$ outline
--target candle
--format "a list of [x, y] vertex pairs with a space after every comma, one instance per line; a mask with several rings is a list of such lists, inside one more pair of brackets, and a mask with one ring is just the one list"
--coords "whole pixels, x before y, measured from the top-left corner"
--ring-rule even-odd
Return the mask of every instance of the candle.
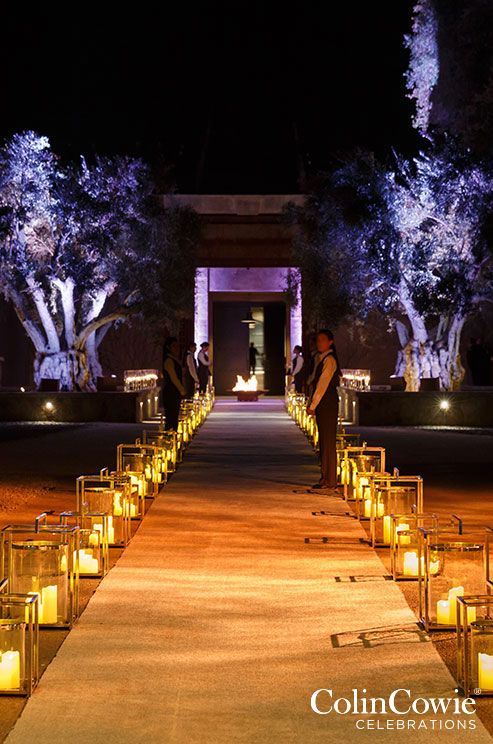
[[391, 540], [391, 516], [383, 516], [383, 544], [390, 544]]
[[89, 536], [88, 543], [90, 547], [98, 547], [100, 543], [100, 536], [98, 531], [94, 531], [89, 534]]
[[371, 503], [372, 505], [371, 499], [365, 499], [364, 504], [364, 516], [370, 518], [371, 516]]
[[407, 551], [404, 553], [403, 568], [403, 574], [407, 576], [418, 576], [418, 566], [419, 568], [417, 552], [413, 551]]
[[384, 516], [385, 512], [385, 508], [383, 503], [379, 502], [377, 502], [377, 517], [381, 517]]
[[[108, 543], [114, 543], [114, 538], [113, 517], [108, 515]], [[94, 529], [102, 534], [103, 530], [103, 525], [99, 523], [93, 525]]]
[[78, 551], [79, 559], [79, 572], [82, 574], [91, 574], [99, 572], [99, 564], [98, 559], [93, 557], [92, 550], [86, 552], [83, 548]]
[[364, 477], [360, 477], [359, 480], [357, 491], [357, 498], [361, 500], [363, 498], [364, 488], [365, 486], [369, 485], [369, 483], [368, 478]]
[[60, 561], [60, 571], [63, 573], [67, 571], [67, 559], [65, 554], [62, 554]]
[[489, 655], [485, 653], [478, 653], [478, 685], [481, 690], [493, 690], [493, 655]]
[[126, 506], [126, 514], [130, 516], [131, 517], [136, 517], [137, 515], [137, 508], [135, 504], [133, 503], [127, 503]]
[[113, 507], [113, 514], [116, 516], [121, 516], [123, 513], [121, 502], [121, 498], [122, 494], [121, 492], [115, 492], [114, 496]]
[[[402, 545], [406, 544], [410, 544], [412, 538], [408, 535], [397, 535], [398, 542]], [[403, 523], [397, 525], [396, 530], [397, 534], [398, 533], [410, 530], [409, 524]]]
[[[37, 595], [38, 597], [38, 623], [42, 623], [43, 619], [42, 607], [41, 600], [41, 595], [39, 592], [35, 591], [29, 591], [28, 594], [33, 595]], [[29, 609], [27, 606], [25, 609], [25, 622], [28, 623], [29, 621]]]
[[439, 600], [437, 603], [437, 623], [439, 624], [448, 625], [450, 618], [450, 602], [447, 600]]
[[[441, 600], [437, 602], [437, 624], [455, 625], [457, 620], [457, 611], [456, 602], [457, 596], [464, 596], [464, 586], [458, 586], [449, 590], [447, 600]], [[470, 617], [469, 612], [468, 614], [468, 620]]]
[[20, 686], [20, 655], [19, 651], [10, 650], [2, 652], [0, 656], [0, 690], [18, 689]]
[[451, 588], [448, 594], [448, 598], [450, 605], [450, 624], [456, 624], [457, 618], [457, 601], [456, 603], [457, 596], [464, 596], [464, 588], [465, 587], [461, 586]]
[[57, 585], [49, 585], [41, 589], [41, 599], [43, 610], [43, 624], [56, 624], [58, 620], [57, 595]]

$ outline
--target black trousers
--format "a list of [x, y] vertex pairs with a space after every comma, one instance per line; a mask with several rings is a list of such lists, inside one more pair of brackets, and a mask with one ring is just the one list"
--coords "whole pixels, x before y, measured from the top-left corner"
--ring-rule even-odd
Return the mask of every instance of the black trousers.
[[316, 407], [315, 412], [319, 435], [319, 442], [320, 460], [322, 481], [329, 487], [334, 488], [337, 486], [337, 464], [336, 443], [339, 403], [337, 394], [324, 397]]
[[298, 393], [302, 393], [303, 389], [303, 376], [302, 372], [295, 375], [294, 376], [294, 382], [295, 392]]
[[181, 398], [177, 390], [176, 394], [171, 391], [167, 391], [165, 387], [163, 391], [163, 405], [165, 413], [165, 425], [166, 429], [178, 430], [178, 424]]
[[199, 380], [199, 390], [200, 394], [205, 394], [207, 390], [207, 386], [208, 382], [209, 374], [208, 368], [199, 368], [198, 374]]
[[184, 376], [185, 398], [193, 398], [195, 390], [195, 382], [191, 375], [187, 372]]

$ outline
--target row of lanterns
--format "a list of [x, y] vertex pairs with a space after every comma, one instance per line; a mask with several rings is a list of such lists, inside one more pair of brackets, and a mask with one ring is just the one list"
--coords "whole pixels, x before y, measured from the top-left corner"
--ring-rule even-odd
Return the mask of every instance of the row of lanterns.
[[[455, 632], [457, 636], [457, 682], [463, 695], [493, 695], [493, 576], [490, 564], [493, 545], [493, 530], [465, 530], [462, 520], [455, 515], [445, 518], [423, 511], [423, 479], [417, 475], [402, 475], [396, 468], [391, 473], [386, 469], [386, 449], [361, 443], [358, 434], [348, 433], [340, 428], [337, 435], [337, 473], [344, 500], [352, 507], [355, 517], [369, 527], [369, 541], [373, 547], [389, 548], [392, 577], [397, 581], [416, 581], [418, 586], [420, 624], [428, 632]], [[287, 411], [312, 443], [314, 450], [318, 450], [318, 435], [315, 417], [307, 415], [305, 396], [288, 391], [286, 401]]]
[[124, 548], [131, 539], [131, 521], [143, 519], [146, 509], [146, 500], [154, 498], [181, 461], [184, 450], [210, 411], [214, 403], [213, 392], [182, 402], [177, 432], [165, 429], [163, 419], [157, 430], [143, 432], [143, 436], [134, 443], [117, 445], [116, 471], [104, 469], [97, 475], [81, 475], [76, 482], [76, 511], [45, 512], [36, 517], [33, 524], [10, 524], [0, 530], [0, 599], [0, 694], [30, 695], [39, 679], [39, 628], [70, 628], [79, 616], [79, 579], [101, 578], [109, 571], [109, 550], [114, 547]]

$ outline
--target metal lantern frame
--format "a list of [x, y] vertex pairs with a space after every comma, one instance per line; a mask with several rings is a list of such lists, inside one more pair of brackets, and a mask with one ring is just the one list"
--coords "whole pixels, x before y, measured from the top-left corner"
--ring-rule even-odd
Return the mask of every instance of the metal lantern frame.
[[[129, 503], [129, 484], [127, 472], [123, 477], [118, 473], [108, 473], [107, 469], [103, 469], [98, 475], [87, 475], [79, 476], [76, 481], [76, 511], [84, 515], [90, 512], [99, 512], [107, 515], [108, 547], [125, 547], [129, 542], [131, 535], [131, 521]], [[114, 498], [119, 495], [118, 499]], [[103, 504], [105, 508], [101, 508]]]
[[167, 465], [166, 464], [167, 475], [175, 471], [177, 462], [177, 435], [175, 431], [171, 430], [165, 431], [160, 429], [156, 432], [147, 430], [143, 430], [142, 440], [144, 444], [150, 444], [160, 448], [165, 454]]
[[[160, 454], [159, 448], [149, 444], [143, 444], [138, 439], [136, 443], [122, 443], [117, 445], [117, 465], [116, 469], [118, 473], [133, 473], [144, 472], [147, 485], [145, 496], [149, 498], [155, 497], [159, 491], [160, 486], [163, 481], [161, 469], [159, 462]], [[124, 461], [131, 458], [142, 464], [137, 468], [132, 466]]]
[[336, 434], [336, 440], [337, 472], [337, 480], [339, 485], [344, 485], [343, 480], [343, 474], [344, 450], [349, 447], [360, 447], [360, 434], [350, 433], [346, 433], [344, 429]]
[[457, 598], [457, 623], [456, 627], [457, 639], [457, 680], [459, 692], [465, 696], [486, 697], [493, 697], [493, 594], [488, 594], [465, 595]]
[[[79, 614], [79, 579], [77, 555], [79, 540], [79, 526], [42, 523], [45, 513], [36, 518], [34, 524], [10, 524], [0, 530], [0, 571], [8, 580], [8, 585], [12, 594], [28, 594], [36, 592], [40, 597], [40, 603], [38, 607], [39, 625], [45, 628], [67, 629], [72, 627]], [[37, 554], [46, 556], [46, 562], [52, 555], [52, 551], [57, 551], [57, 572], [51, 571], [52, 583], [48, 585], [42, 575], [33, 575], [34, 566], [31, 569], [31, 591], [16, 591], [18, 584], [22, 583], [24, 574], [20, 577], [16, 573], [16, 562], [13, 555], [18, 555], [22, 551], [33, 556]], [[48, 597], [53, 612], [53, 594], [56, 595], [56, 622], [44, 622], [42, 616], [43, 603], [48, 603]], [[66, 599], [65, 614], [59, 612], [60, 600], [58, 589], [59, 584]], [[44, 590], [56, 586], [56, 593], [52, 589], [46, 600], [43, 599]], [[41, 564], [43, 559], [39, 558]], [[40, 565], [40, 570], [44, 567]]]
[[365, 443], [357, 447], [352, 446], [344, 448], [341, 466], [344, 470], [346, 474], [343, 484], [344, 488], [344, 499], [347, 501], [355, 501], [356, 497], [354, 494], [354, 481], [358, 470], [366, 472], [385, 472], [385, 448], [381, 447], [369, 447]]
[[[39, 682], [39, 599], [37, 594], [8, 593], [8, 580], [4, 579], [0, 584], [0, 669], [5, 662], [11, 661], [10, 669], [1, 669], [1, 675], [7, 679], [10, 670], [11, 681], [16, 682], [19, 676], [19, 684], [10, 686], [4, 685], [0, 681], [0, 695], [19, 696], [30, 696]], [[4, 660], [3, 655], [10, 654], [18, 654], [18, 659], [14, 656]]]
[[[104, 512], [93, 512], [61, 511], [58, 516], [60, 524], [67, 525], [74, 524], [79, 527], [80, 542], [77, 555], [79, 579], [87, 579], [102, 578], [109, 572], [109, 551], [108, 534], [109, 530], [108, 515]], [[98, 569], [94, 571], [84, 570], [80, 560], [80, 551], [84, 551], [98, 561]]]
[[487, 570], [487, 530], [481, 530], [457, 533], [450, 530], [441, 529], [439, 524], [438, 530], [427, 530], [419, 527], [420, 555], [424, 556], [424, 573], [420, 572], [418, 580], [419, 602], [419, 621], [426, 631], [452, 631], [456, 629], [456, 597], [474, 594], [488, 593]]
[[391, 543], [390, 547], [391, 569], [392, 576], [395, 581], [419, 581], [420, 562], [423, 566], [424, 556], [420, 557], [419, 544], [419, 527], [428, 530], [437, 530], [439, 523], [439, 517], [435, 514], [415, 511], [411, 514], [391, 514]]
[[418, 475], [401, 475], [396, 469], [393, 475], [374, 476], [370, 480], [370, 496], [371, 502], [370, 531], [372, 547], [391, 547], [392, 541], [392, 514], [398, 514], [403, 515], [423, 512], [423, 478]]

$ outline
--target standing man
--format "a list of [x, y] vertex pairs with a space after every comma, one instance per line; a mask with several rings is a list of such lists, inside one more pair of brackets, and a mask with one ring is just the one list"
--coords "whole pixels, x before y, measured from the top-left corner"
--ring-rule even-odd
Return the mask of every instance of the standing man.
[[249, 376], [255, 375], [256, 365], [256, 360], [259, 353], [255, 346], [253, 342], [251, 342], [249, 348]]
[[201, 394], [205, 394], [207, 390], [208, 379], [211, 374], [210, 367], [211, 363], [208, 356], [209, 343], [204, 341], [201, 345], [201, 349], [198, 355], [198, 369], [199, 387], [199, 391]]
[[312, 487], [318, 489], [324, 488], [335, 489], [337, 485], [337, 463], [336, 442], [339, 400], [337, 390], [341, 374], [336, 352], [333, 333], [329, 330], [324, 329], [318, 332], [316, 340], [318, 359], [313, 378], [313, 393], [307, 405], [307, 414], [316, 416], [319, 435], [321, 477], [319, 482]]
[[197, 347], [194, 341], [189, 346], [184, 361], [184, 378], [185, 396], [188, 398], [193, 398], [196, 387], [199, 388], [198, 366], [195, 358], [195, 354]]
[[185, 394], [185, 390], [182, 380], [182, 365], [179, 358], [179, 344], [176, 337], [169, 337], [165, 343], [163, 353], [163, 387], [162, 394], [165, 413], [165, 421], [167, 429], [178, 430], [179, 415], [181, 400]]
[[303, 389], [303, 380], [304, 360], [302, 354], [302, 346], [296, 345], [293, 349], [294, 356], [292, 362], [291, 372], [293, 379], [295, 391], [297, 393], [301, 393]]

